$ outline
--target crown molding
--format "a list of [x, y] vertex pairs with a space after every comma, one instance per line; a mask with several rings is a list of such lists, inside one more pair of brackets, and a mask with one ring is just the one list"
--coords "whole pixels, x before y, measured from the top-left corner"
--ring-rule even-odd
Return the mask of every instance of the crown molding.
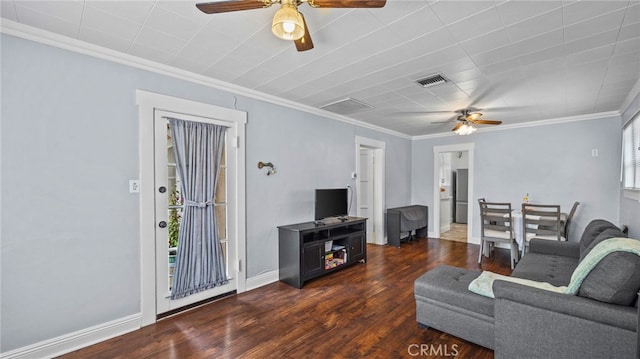
[[447, 131], [449, 132], [443, 133], [430, 134], [424, 135], [414, 136], [410, 139], [415, 140], [420, 140], [431, 139], [448, 137], [457, 136], [457, 134], [452, 131]]
[[9, 35], [74, 52], [135, 68], [159, 74], [221, 90], [249, 98], [301, 111], [322, 117], [335, 120], [387, 134], [406, 139], [412, 139], [409, 135], [357, 120], [352, 118], [316, 108], [262, 92], [257, 91], [223, 81], [145, 59], [103, 47], [20, 23], [3, 18], [0, 22], [0, 33]]
[[[595, 120], [613, 117], [620, 116], [620, 112], [616, 111], [610, 111], [598, 113], [590, 114], [556, 118], [512, 124], [503, 125], [495, 127], [485, 128], [478, 128], [474, 134], [479, 133], [498, 131], [532, 127], [552, 125], [574, 122], [591, 120]], [[412, 137], [412, 140], [420, 140], [456, 136], [458, 135], [452, 132], [441, 134], [436, 134], [417, 136]]]
[[639, 79], [634, 86], [625, 100], [621, 106], [620, 111], [621, 114], [624, 114], [629, 108], [635, 99], [636, 97], [640, 96], [640, 79]]
[[[405, 139], [414, 140], [419, 140], [457, 136], [457, 134], [451, 132], [425, 135], [413, 136], [368, 123], [345, 116], [299, 103], [269, 94], [250, 89], [213, 78], [141, 58], [57, 34], [3, 18], [0, 22], [0, 32], [9, 35], [47, 45], [147, 71], [202, 85], [260, 101], [282, 106], [326, 118], [331, 119]], [[622, 104], [620, 110], [600, 113], [534, 121], [489, 128], [479, 128], [476, 133], [549, 125], [619, 116], [627, 110], [634, 100], [640, 93], [640, 79], [634, 86]]]

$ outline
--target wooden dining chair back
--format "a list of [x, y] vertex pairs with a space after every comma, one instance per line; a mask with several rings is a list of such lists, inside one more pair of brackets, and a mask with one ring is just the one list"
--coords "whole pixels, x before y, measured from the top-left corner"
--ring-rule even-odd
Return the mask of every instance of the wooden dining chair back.
[[[480, 250], [477, 263], [481, 263], [483, 254], [486, 252], [490, 254], [496, 243], [507, 243], [510, 247], [511, 255], [510, 259], [511, 263], [511, 268], [513, 269], [518, 256], [518, 251], [514, 233], [511, 204], [494, 202], [479, 201], [481, 221], [481, 241]], [[487, 243], [490, 246], [487, 248]]]
[[522, 255], [524, 255], [530, 240], [535, 238], [540, 239], [563, 241], [567, 239], [562, 235], [563, 228], [561, 224], [561, 218], [560, 205], [549, 205], [522, 203], [522, 230], [523, 236]]
[[581, 203], [576, 201], [573, 205], [566, 219], [565, 218], [562, 224], [561, 222], [563, 231], [562, 236], [568, 240], [569, 226], [569, 224], [572, 220], [576, 211], [578, 206]]

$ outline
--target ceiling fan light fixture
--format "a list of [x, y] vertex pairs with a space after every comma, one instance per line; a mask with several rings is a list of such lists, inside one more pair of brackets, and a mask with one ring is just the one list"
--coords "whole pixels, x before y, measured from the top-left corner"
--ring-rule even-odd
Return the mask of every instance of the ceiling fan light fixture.
[[272, 26], [272, 31], [275, 36], [285, 40], [297, 40], [303, 37], [305, 33], [304, 23], [302, 17], [293, 3], [283, 3], [274, 16]]
[[464, 123], [464, 124], [454, 131], [459, 135], [469, 135], [473, 133], [476, 129], [472, 125], [468, 123]]
[[474, 112], [476, 113], [468, 113], [466, 117], [468, 121], [469, 120], [472, 121], [476, 120], [482, 116], [482, 113]]

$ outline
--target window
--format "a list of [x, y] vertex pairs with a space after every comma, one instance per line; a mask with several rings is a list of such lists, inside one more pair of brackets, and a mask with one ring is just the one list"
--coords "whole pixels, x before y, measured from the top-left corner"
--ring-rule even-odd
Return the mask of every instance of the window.
[[638, 112], [628, 123], [623, 130], [623, 139], [622, 162], [623, 166], [622, 171], [622, 188], [629, 190], [640, 190], [640, 112]]

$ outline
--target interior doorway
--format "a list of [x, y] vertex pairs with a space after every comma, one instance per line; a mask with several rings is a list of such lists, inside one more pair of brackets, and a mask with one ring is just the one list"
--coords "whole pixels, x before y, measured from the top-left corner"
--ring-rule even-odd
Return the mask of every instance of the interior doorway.
[[[466, 232], [466, 241], [469, 243], [479, 243], [477, 239], [472, 237], [473, 230], [474, 208], [473, 204], [474, 192], [474, 143], [461, 144], [440, 146], [434, 146], [434, 167], [433, 190], [433, 236], [437, 238], [442, 238], [443, 234], [449, 232], [453, 228], [457, 230], [456, 238], [462, 238], [459, 232]], [[466, 176], [467, 180], [466, 193], [467, 202], [459, 201], [462, 206], [458, 206], [458, 211], [455, 211], [455, 205], [453, 197], [453, 175], [452, 162], [457, 166], [462, 166], [466, 162]], [[454, 216], [456, 213], [462, 217], [455, 221], [465, 221], [461, 218], [466, 215], [466, 224], [462, 223], [455, 223]], [[448, 158], [452, 160], [447, 164]], [[444, 206], [440, 202], [445, 202]], [[461, 154], [460, 158], [456, 157]]]
[[386, 244], [384, 211], [385, 207], [385, 143], [380, 141], [357, 136], [356, 139], [356, 189], [357, 217], [368, 217], [367, 226], [367, 242], [381, 245]]
[[440, 212], [440, 238], [460, 242], [467, 242], [467, 227], [468, 219], [467, 217], [469, 201], [468, 192], [469, 185], [468, 180], [468, 151], [457, 151], [453, 152], [444, 152], [439, 154], [440, 158], [440, 196], [439, 200]]

